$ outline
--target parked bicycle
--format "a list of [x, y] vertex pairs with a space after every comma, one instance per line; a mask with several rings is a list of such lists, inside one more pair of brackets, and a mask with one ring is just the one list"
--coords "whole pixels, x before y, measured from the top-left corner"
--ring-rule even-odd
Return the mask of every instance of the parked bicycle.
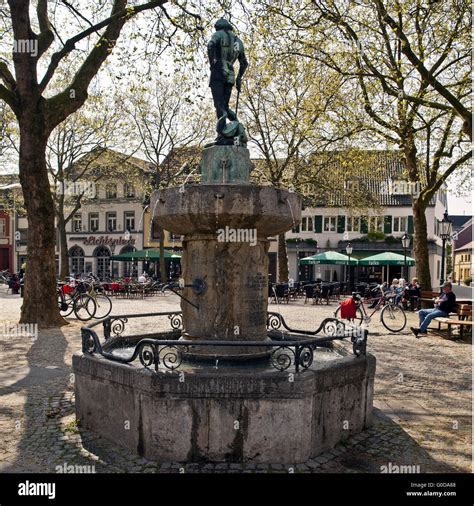
[[[373, 315], [381, 308], [380, 319], [385, 328], [392, 332], [400, 332], [405, 328], [407, 320], [404, 310], [399, 306], [393, 303], [390, 295], [381, 295], [367, 301], [372, 303], [369, 309], [373, 309], [369, 316], [364, 303], [364, 300], [359, 293], [355, 292], [352, 295], [356, 304], [356, 317], [354, 320], [360, 325], [363, 323], [368, 325], [372, 319]], [[335, 317], [339, 319], [340, 318], [341, 306], [335, 311]]]
[[8, 270], [3, 270], [1, 271], [0, 272], [0, 283], [4, 284], [8, 284], [9, 278], [10, 278], [10, 274]]
[[94, 275], [90, 275], [86, 278], [80, 279], [80, 281], [86, 289], [89, 296], [93, 298], [96, 305], [96, 311], [93, 317], [97, 319], [102, 319], [107, 317], [110, 313], [112, 309], [112, 302], [109, 296], [105, 294], [105, 291], [103, 286]]
[[66, 317], [74, 312], [77, 318], [82, 321], [87, 321], [93, 318], [96, 313], [96, 304], [93, 298], [89, 295], [79, 286], [72, 292], [64, 292], [63, 287], [59, 287], [57, 291], [58, 295], [58, 305], [62, 316]]

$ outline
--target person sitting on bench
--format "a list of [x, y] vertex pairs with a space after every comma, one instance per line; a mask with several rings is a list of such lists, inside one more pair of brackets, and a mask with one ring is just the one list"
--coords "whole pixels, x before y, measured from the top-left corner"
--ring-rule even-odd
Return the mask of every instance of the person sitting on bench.
[[435, 308], [431, 309], [423, 309], [418, 312], [420, 323], [420, 328], [412, 327], [410, 328], [417, 338], [427, 335], [427, 330], [430, 323], [434, 318], [441, 317], [448, 317], [449, 313], [453, 312], [456, 302], [456, 297], [452, 290], [452, 284], [449, 282], [445, 282], [442, 286], [442, 291], [439, 297], [435, 301]]
[[418, 281], [418, 278], [414, 277], [409, 285], [408, 284], [403, 293], [402, 302], [404, 302], [404, 309], [407, 309], [407, 303], [409, 303], [411, 311], [415, 311], [418, 310], [418, 303], [421, 296], [421, 287]]

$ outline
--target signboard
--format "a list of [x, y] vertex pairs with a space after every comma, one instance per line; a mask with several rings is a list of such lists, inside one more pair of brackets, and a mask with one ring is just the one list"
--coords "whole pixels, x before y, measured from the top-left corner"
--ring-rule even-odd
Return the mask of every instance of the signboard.
[[83, 244], [87, 246], [106, 246], [127, 245], [127, 244], [134, 245], [135, 243], [135, 238], [129, 238], [121, 237], [115, 238], [107, 236], [90, 236], [83, 240]]

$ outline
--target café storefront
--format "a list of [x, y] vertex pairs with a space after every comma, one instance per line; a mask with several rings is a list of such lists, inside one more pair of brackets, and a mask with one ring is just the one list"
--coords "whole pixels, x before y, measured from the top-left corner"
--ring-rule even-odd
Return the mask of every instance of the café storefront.
[[137, 276], [140, 269], [143, 269], [142, 262], [116, 262], [111, 260], [111, 256], [133, 251], [142, 248], [143, 238], [142, 234], [109, 234], [105, 235], [73, 236], [68, 236], [69, 259], [71, 275], [87, 273], [93, 273], [101, 279], [124, 277], [125, 276]]

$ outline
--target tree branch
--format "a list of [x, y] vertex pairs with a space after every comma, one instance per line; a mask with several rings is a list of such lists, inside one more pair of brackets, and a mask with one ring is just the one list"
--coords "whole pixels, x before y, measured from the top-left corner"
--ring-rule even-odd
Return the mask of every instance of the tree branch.
[[427, 81], [453, 108], [464, 120], [463, 132], [472, 140], [472, 112], [465, 107], [457, 97], [456, 97], [443, 85], [439, 81], [433, 74], [433, 72], [428, 70], [423, 63], [414, 52], [407, 37], [399, 25], [388, 13], [381, 0], [375, 0], [377, 5], [381, 12], [384, 20], [394, 31], [401, 42], [401, 50], [417, 70], [423, 79]]
[[[85, 38], [105, 27], [109, 27], [110, 25], [122, 27], [127, 19], [137, 14], [142, 11], [159, 7], [167, 2], [167, 0], [152, 0], [144, 4], [138, 6], [126, 8], [127, 1], [115, 0], [114, 6], [112, 10], [112, 15], [108, 18], [96, 24], [91, 26], [82, 32], [71, 38], [66, 41], [63, 48], [59, 51], [53, 54], [47, 70], [40, 84], [40, 92], [42, 93], [52, 78], [60, 62], [64, 57], [75, 49], [76, 44]], [[108, 40], [105, 33], [99, 41], [99, 43]]]
[[44, 54], [54, 41], [54, 35], [49, 22], [48, 13], [48, 0], [38, 0], [37, 9], [37, 15], [40, 29], [40, 33], [38, 37], [38, 53], [37, 57], [38, 59]]

